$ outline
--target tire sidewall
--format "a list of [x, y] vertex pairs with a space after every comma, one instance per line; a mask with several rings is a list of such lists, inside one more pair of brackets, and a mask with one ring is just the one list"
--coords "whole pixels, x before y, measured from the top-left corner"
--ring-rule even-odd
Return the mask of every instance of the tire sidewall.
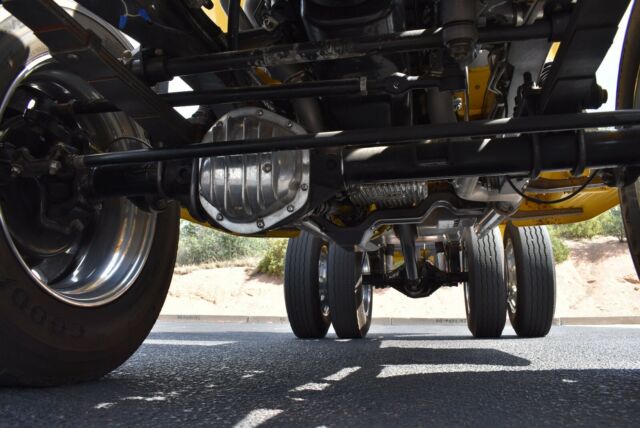
[[479, 266], [477, 266], [478, 237], [474, 231], [469, 228], [465, 230], [463, 237], [463, 251], [465, 264], [468, 274], [468, 281], [464, 285], [465, 310], [466, 314], [468, 327], [472, 332], [476, 330], [476, 308], [474, 303], [476, 298], [476, 291], [474, 285], [478, 280], [477, 276], [479, 273]]
[[[623, 46], [620, 63], [616, 104], [618, 110], [634, 108], [636, 91], [640, 91], [639, 85], [640, 79], [640, 39], [640, 1], [636, 1], [631, 13]], [[639, 199], [640, 183], [637, 181], [620, 188], [619, 193], [623, 223], [631, 256], [637, 273], [640, 275], [640, 203]]]
[[[169, 287], [174, 265], [178, 238], [179, 207], [172, 203], [167, 210], [157, 215], [156, 226], [149, 255], [137, 279], [123, 295], [109, 304], [93, 308], [84, 308], [65, 303], [45, 291], [25, 270], [14, 254], [5, 234], [0, 231], [0, 332], [2, 343], [0, 347], [0, 383], [9, 382], [44, 385], [79, 381], [96, 378], [122, 364], [140, 345], [157, 319]], [[0, 90], [4, 93], [23, 67], [24, 63], [46, 53], [46, 47], [14, 17], [8, 17], [0, 23], [3, 33], [0, 37]], [[104, 38], [114, 33], [91, 14], [78, 8], [74, 16]], [[115, 35], [104, 42], [114, 53], [124, 48], [123, 39]], [[60, 2], [68, 7], [70, 2]]]

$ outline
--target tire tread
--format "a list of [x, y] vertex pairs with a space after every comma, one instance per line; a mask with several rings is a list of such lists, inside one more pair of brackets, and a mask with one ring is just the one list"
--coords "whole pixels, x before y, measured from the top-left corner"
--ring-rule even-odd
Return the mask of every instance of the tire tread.
[[285, 257], [285, 271], [284, 284], [285, 304], [290, 325], [295, 335], [303, 339], [312, 339], [325, 337], [330, 324], [324, 320], [320, 313], [320, 302], [318, 284], [318, 264], [319, 256], [323, 243], [321, 239], [307, 232], [303, 232], [297, 237], [289, 240]]
[[511, 239], [514, 250], [516, 265], [518, 291], [515, 314], [509, 311], [509, 315], [513, 328], [520, 337], [545, 337], [550, 330], [554, 318], [556, 289], [555, 278], [555, 267], [551, 242], [548, 232], [544, 226], [517, 227], [509, 223], [505, 236], [505, 243]]

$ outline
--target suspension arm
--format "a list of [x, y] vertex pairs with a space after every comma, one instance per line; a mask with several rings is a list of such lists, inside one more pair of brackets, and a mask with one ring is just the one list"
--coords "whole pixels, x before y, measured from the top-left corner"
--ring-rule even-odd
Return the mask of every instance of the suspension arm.
[[[375, 55], [382, 55], [441, 48], [444, 46], [441, 33], [432, 33], [427, 30], [413, 30], [389, 35], [363, 37], [350, 40], [341, 39], [273, 46], [257, 49], [223, 52], [174, 58], [158, 57], [135, 59], [130, 63], [132, 71], [149, 82], [165, 81], [177, 76], [209, 72], [219, 72], [250, 69], [257, 67], [266, 67], [308, 63], [312, 62], [354, 58]], [[567, 15], [559, 15], [549, 19], [544, 19], [527, 26], [488, 28], [479, 30], [478, 44], [484, 44], [539, 39], [558, 40], [561, 36], [568, 19]]]
[[[267, 86], [243, 87], [204, 91], [187, 91], [158, 95], [164, 102], [173, 107], [197, 105], [207, 105], [247, 101], [268, 100], [282, 100], [296, 98], [359, 95], [365, 96], [370, 93], [396, 95], [412, 90], [437, 87], [443, 90], [458, 90], [464, 88], [464, 77], [460, 76], [452, 76], [436, 78], [409, 76], [398, 73], [383, 79], [351, 78], [295, 83]], [[104, 113], [118, 111], [118, 107], [106, 99], [97, 99], [86, 101], [74, 101], [56, 106], [60, 111], [78, 114], [87, 114]]]
[[[360, 130], [336, 131], [280, 138], [205, 143], [178, 148], [139, 150], [78, 156], [74, 157], [74, 164], [79, 167], [93, 167], [103, 165], [148, 162], [181, 159], [287, 150], [316, 149], [332, 147], [367, 147], [403, 145], [413, 142], [424, 142], [410, 147], [439, 155], [433, 159], [442, 158], [442, 150], [469, 150], [469, 163], [482, 156], [478, 149], [478, 143], [471, 141], [440, 141], [451, 139], [466, 139], [476, 137], [492, 137], [508, 134], [532, 134], [571, 131], [602, 127], [616, 127], [640, 125], [640, 110], [626, 110], [624, 111], [554, 115], [480, 121]], [[625, 145], [629, 138], [638, 137], [638, 129], [633, 129], [612, 133], [587, 133], [587, 145], [593, 145], [593, 140], [600, 138], [620, 140], [620, 145]], [[519, 144], [518, 150], [523, 150], [523, 145], [529, 145], [529, 136], [512, 138], [497, 138], [495, 142], [502, 141], [501, 147], [510, 150]], [[632, 152], [629, 157], [622, 153], [619, 160], [622, 164], [635, 162], [633, 152], [640, 154], [637, 144], [626, 148]], [[496, 152], [493, 159], [487, 159], [493, 165], [500, 165], [510, 173], [514, 172], [502, 160], [502, 153]], [[362, 156], [348, 155], [345, 160], [345, 165], [353, 166], [362, 161]], [[442, 170], [442, 164], [430, 161], [423, 165], [425, 169]], [[567, 136], [549, 136], [541, 139], [567, 139], [570, 143], [575, 140], [574, 134]], [[606, 145], [602, 147], [609, 156], [612, 151]], [[473, 175], [472, 168], [464, 174]], [[491, 143], [487, 147], [493, 147], [497, 144]], [[568, 165], [569, 170], [576, 165]]]

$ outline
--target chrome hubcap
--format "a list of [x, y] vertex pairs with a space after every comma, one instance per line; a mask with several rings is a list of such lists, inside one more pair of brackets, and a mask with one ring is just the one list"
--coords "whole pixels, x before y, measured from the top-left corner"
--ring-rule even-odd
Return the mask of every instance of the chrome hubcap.
[[[466, 315], [469, 316], [470, 314], [470, 292], [469, 279], [464, 284], [464, 291], [465, 307]], [[461, 250], [461, 266], [463, 272], [469, 272], [468, 265], [468, 260], [466, 253], [466, 249], [463, 243]]]
[[505, 272], [507, 288], [507, 300], [509, 311], [513, 314], [515, 314], [517, 309], [517, 297], [518, 293], [517, 284], [517, 275], [515, 258], [515, 254], [512, 241], [508, 238], [505, 248]]
[[328, 249], [326, 244], [321, 247], [319, 259], [318, 264], [318, 275], [319, 273], [318, 281], [319, 285], [320, 305], [321, 313], [324, 318], [328, 318], [330, 315], [330, 310], [328, 298], [328, 287], [327, 283], [328, 271]]
[[368, 255], [365, 253], [363, 257], [363, 262], [360, 276], [356, 282], [354, 291], [356, 295], [357, 309], [356, 309], [358, 324], [359, 328], [363, 328], [367, 323], [371, 309], [373, 289], [370, 284], [365, 284], [363, 281], [363, 275], [366, 275], [370, 273], [370, 264]]
[[[45, 202], [51, 195], [42, 178], [18, 176], [0, 191], [0, 230], [25, 272], [49, 294], [68, 304], [87, 307], [101, 306], [114, 301], [128, 290], [138, 278], [150, 251], [156, 223], [156, 215], [145, 212], [125, 198], [114, 198], [94, 204], [74, 196], [65, 201], [68, 211], [58, 208], [45, 207]], [[17, 123], [28, 132], [31, 125], [20, 125], [22, 113], [46, 100], [68, 101], [64, 98], [93, 99], [100, 97], [87, 83], [72, 75], [49, 67], [48, 57], [41, 57], [22, 72], [11, 85], [0, 105], [0, 143], [11, 138], [11, 130]], [[111, 146], [111, 142], [121, 135], [142, 136], [135, 126], [120, 114], [105, 114], [91, 119], [81, 118], [74, 126], [87, 131], [95, 140], [90, 142], [91, 151], [107, 151]], [[31, 154], [46, 153], [51, 143], [43, 137], [39, 146], [30, 145]], [[10, 142], [20, 148], [21, 140], [13, 137]], [[56, 177], [44, 177], [55, 182]], [[64, 217], [68, 222], [59, 221]]]

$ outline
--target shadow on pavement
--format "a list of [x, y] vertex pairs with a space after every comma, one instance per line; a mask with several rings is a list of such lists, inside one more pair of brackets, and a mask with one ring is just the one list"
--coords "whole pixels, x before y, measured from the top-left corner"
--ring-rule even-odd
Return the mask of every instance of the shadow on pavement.
[[77, 426], [114, 424], [147, 426], [186, 423], [190, 425], [232, 426], [241, 421], [248, 426], [357, 426], [546, 425], [630, 425], [640, 417], [640, 370], [546, 370], [535, 367], [531, 360], [496, 349], [496, 344], [509, 341], [477, 341], [457, 336], [383, 334], [370, 339], [350, 342], [333, 340], [303, 341], [292, 338], [291, 334], [250, 332], [190, 333], [156, 332], [130, 361], [102, 381], [89, 384], [41, 390], [0, 390], [0, 424], [25, 425], [38, 421]]

